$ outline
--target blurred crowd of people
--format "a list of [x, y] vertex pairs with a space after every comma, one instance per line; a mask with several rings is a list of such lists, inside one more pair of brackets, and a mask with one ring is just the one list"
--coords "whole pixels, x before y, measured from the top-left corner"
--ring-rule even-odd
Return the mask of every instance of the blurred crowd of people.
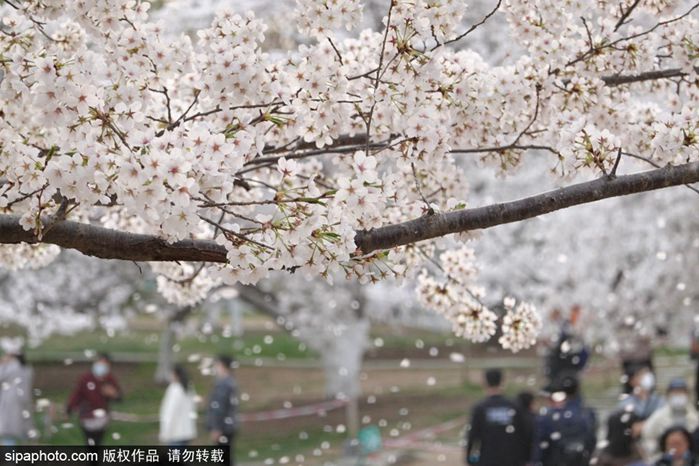
[[[112, 373], [112, 360], [108, 353], [98, 353], [92, 363], [90, 369], [80, 376], [65, 405], [65, 418], [76, 416], [87, 446], [96, 447], [102, 445], [112, 419], [110, 408], [113, 403], [121, 401], [124, 394], [116, 376]], [[27, 365], [23, 354], [21, 340], [5, 339], [2, 343], [3, 356], [0, 360], [0, 446], [13, 446], [37, 435], [34, 428], [32, 395], [33, 369]], [[170, 446], [185, 446], [197, 439], [198, 398], [186, 369], [180, 365], [175, 365], [160, 406], [159, 417], [159, 439], [162, 444]], [[213, 367], [215, 379], [205, 407], [206, 415], [204, 425], [210, 440], [213, 444], [230, 448], [232, 459], [234, 442], [238, 428], [238, 388], [233, 373], [234, 361], [230, 356], [222, 355], [216, 358]]]
[[[473, 407], [466, 440], [465, 460], [468, 465], [489, 466], [674, 466], [699, 466], [699, 415], [696, 409], [699, 393], [692, 399], [688, 383], [682, 378], [672, 378], [665, 387], [659, 387], [653, 364], [651, 338], [643, 338], [621, 351], [622, 388], [618, 403], [606, 417], [601, 430], [595, 411], [587, 405], [581, 391], [581, 378], [591, 353], [576, 329], [581, 309], [575, 306], [565, 320], [560, 314], [552, 316], [561, 328], [549, 341], [544, 361], [545, 383], [539, 393], [521, 392], [512, 400], [504, 396], [504, 378], [501, 369], [488, 369], [483, 376], [487, 397]], [[125, 396], [113, 369], [109, 354], [99, 352], [88, 370], [79, 377], [65, 404], [65, 419], [75, 415], [87, 446], [101, 446], [112, 420], [111, 407]], [[3, 339], [0, 363], [0, 445], [16, 445], [34, 436], [32, 391], [33, 372], [24, 359], [21, 340]], [[171, 446], [184, 446], [198, 439], [198, 397], [184, 365], [175, 365], [161, 403], [159, 415], [159, 442]], [[213, 366], [215, 378], [203, 410], [206, 414], [204, 425], [211, 443], [232, 448], [238, 429], [238, 389], [233, 374], [234, 361], [229, 356], [218, 356]], [[691, 355], [699, 361], [699, 332], [693, 339]], [[605, 432], [605, 439], [597, 439], [600, 432]]]
[[[653, 365], [650, 338], [640, 338], [635, 346], [621, 352], [622, 388], [618, 403], [607, 416], [605, 429], [600, 429], [595, 411], [586, 404], [580, 389], [581, 374], [587, 363], [590, 352], [575, 330], [581, 308], [574, 307], [568, 319], [561, 319], [560, 331], [552, 341], [545, 357], [546, 384], [539, 393], [521, 392], [513, 401], [503, 396], [503, 373], [498, 368], [485, 371], [484, 383], [487, 396], [473, 410], [466, 440], [466, 464], [482, 466], [588, 466], [699, 466], [699, 416], [697, 409], [699, 392], [692, 401], [688, 384], [684, 378], [672, 378], [666, 387], [658, 387]], [[693, 340], [692, 357], [699, 360], [699, 335]], [[600, 430], [606, 430], [606, 439], [597, 439]]]

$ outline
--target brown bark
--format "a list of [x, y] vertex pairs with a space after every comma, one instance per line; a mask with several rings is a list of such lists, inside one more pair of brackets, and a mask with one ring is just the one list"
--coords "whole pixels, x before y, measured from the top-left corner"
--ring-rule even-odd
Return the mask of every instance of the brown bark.
[[[516, 222], [573, 206], [597, 201], [602, 199], [638, 193], [669, 187], [699, 182], [699, 161], [677, 166], [670, 166], [634, 174], [615, 177], [605, 177], [517, 200], [480, 207], [424, 216], [413, 220], [357, 233], [355, 240], [358, 250], [365, 254], [377, 250], [386, 249], [460, 232], [487, 228], [502, 224]], [[21, 242], [34, 243], [43, 242], [77, 250], [87, 255], [108, 259], [118, 259], [136, 261], [177, 261], [226, 262], [226, 251], [224, 247], [208, 240], [186, 240], [169, 244], [164, 240], [155, 236], [136, 234], [68, 221], [57, 222], [44, 235], [42, 240], [20, 226], [18, 215], [0, 215], [0, 243], [12, 244]]]
[[[652, 81], [654, 80], [667, 79], [687, 76], [687, 74], [678, 68], [676, 69], [670, 69], [650, 71], [632, 75], [618, 75], [606, 76], [601, 78], [607, 86], [615, 86], [637, 82]], [[694, 69], [699, 72], [699, 66]]]

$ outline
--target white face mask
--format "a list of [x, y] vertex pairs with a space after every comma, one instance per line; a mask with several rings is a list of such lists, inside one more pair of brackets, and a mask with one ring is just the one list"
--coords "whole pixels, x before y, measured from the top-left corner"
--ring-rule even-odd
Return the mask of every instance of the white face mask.
[[647, 391], [651, 391], [654, 387], [655, 385], [655, 378], [652, 372], [646, 372], [641, 378], [639, 384], [641, 388]]
[[105, 377], [109, 372], [109, 367], [106, 363], [102, 362], [95, 362], [92, 367], [92, 371], [95, 376], [99, 378]]
[[686, 408], [688, 401], [688, 396], [683, 393], [676, 393], [678, 394], [673, 394], [668, 397], [668, 402], [671, 408], [675, 410], [680, 410]]

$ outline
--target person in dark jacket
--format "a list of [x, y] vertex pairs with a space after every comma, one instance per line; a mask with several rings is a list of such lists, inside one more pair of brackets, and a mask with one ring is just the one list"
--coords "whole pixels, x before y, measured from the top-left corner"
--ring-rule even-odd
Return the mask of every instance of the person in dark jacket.
[[552, 405], [543, 410], [537, 421], [533, 460], [534, 464], [544, 466], [585, 466], [589, 464], [596, 445], [596, 432], [597, 428], [596, 417], [593, 410], [585, 406], [579, 393], [579, 384], [577, 378], [571, 375], [566, 375], [553, 384], [550, 400]]
[[537, 409], [534, 395], [530, 392], [524, 391], [517, 394], [515, 402], [521, 415], [524, 428], [524, 440], [522, 443], [521, 460], [521, 464], [530, 464], [533, 452], [533, 446], [536, 423]]
[[76, 411], [79, 415], [80, 425], [88, 446], [97, 446], [101, 445], [110, 421], [110, 402], [122, 400], [122, 391], [119, 384], [111, 371], [111, 357], [106, 353], [100, 353], [89, 371], [83, 374], [79, 379], [68, 401], [66, 411], [69, 416]]
[[545, 364], [545, 373], [549, 382], [545, 391], [551, 391], [551, 386], [566, 376], [571, 375], [578, 377], [578, 375], [586, 366], [589, 356], [589, 351], [576, 329], [576, 325], [580, 318], [581, 312], [580, 306], [574, 305], [571, 311], [570, 317], [562, 322], [559, 335], [557, 341], [547, 354]]
[[526, 460], [522, 458], [522, 452], [529, 448], [526, 429], [522, 417], [521, 412], [513, 402], [505, 398], [502, 394], [502, 372], [498, 369], [490, 369], [485, 372], [485, 381], [487, 397], [474, 407], [470, 425], [467, 435], [466, 460], [468, 465], [489, 466], [499, 466], [506, 465], [517, 466], [524, 465]]
[[237, 422], [238, 400], [238, 388], [232, 373], [233, 359], [228, 356], [222, 355], [217, 358], [214, 366], [216, 380], [209, 397], [206, 421], [206, 427], [213, 442], [221, 446], [229, 446], [231, 453], [231, 465], [233, 465], [234, 438], [238, 427]]
[[607, 420], [607, 445], [600, 451], [596, 465], [599, 466], [626, 466], [641, 463], [643, 457], [640, 447], [637, 442], [640, 432], [638, 427], [641, 423], [636, 413], [631, 410], [618, 409], [610, 414]]

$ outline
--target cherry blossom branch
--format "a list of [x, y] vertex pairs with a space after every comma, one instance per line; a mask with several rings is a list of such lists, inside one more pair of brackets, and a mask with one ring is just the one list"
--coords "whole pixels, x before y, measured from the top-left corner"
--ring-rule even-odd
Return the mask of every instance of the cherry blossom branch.
[[619, 7], [622, 13], [619, 19], [614, 28], [614, 31], [616, 31], [622, 26], [623, 26], [627, 19], [637, 6], [640, 4], [641, 0], [635, 0], [633, 4], [629, 6], [626, 10], [623, 10], [622, 6]]
[[454, 149], [449, 152], [455, 154], [483, 153], [488, 152], [504, 152], [508, 150], [544, 150], [560, 156], [560, 152], [551, 146], [531, 144], [522, 145], [520, 144], [510, 144], [503, 146], [497, 146], [483, 147], [459, 149]]
[[699, 7], [699, 3], [695, 3], [688, 11], [681, 15], [667, 20], [658, 22], [652, 27], [646, 30], [608, 42], [604, 42], [596, 46], [591, 43], [589, 49], [574, 59], [568, 62], [565, 66], [571, 66], [580, 62], [584, 61], [588, 58], [597, 54], [601, 51], [610, 48], [614, 48], [617, 44], [628, 41], [650, 34], [659, 28], [663, 27], [682, 20], [690, 15], [695, 9]]
[[[319, 155], [322, 155], [334, 153], [339, 153], [354, 152], [359, 150], [366, 149], [367, 145], [366, 143], [351, 145], [335, 144], [326, 148], [306, 151], [304, 152], [297, 152], [294, 150], [279, 156], [259, 157], [251, 160], [245, 163], [245, 166], [266, 164], [271, 163], [275, 163], [282, 158], [289, 160], [292, 159], [301, 159]], [[369, 144], [369, 148], [385, 148], [391, 143], [391, 138], [386, 141], [378, 142]]]
[[[56, 42], [56, 40], [47, 33], [44, 28], [45, 23], [37, 20], [31, 15], [25, 13], [25, 17], [26, 17], [32, 22], [37, 30], [47, 39], [52, 42]], [[23, 11], [23, 9], [14, 4], [9, 0], [4, 0], [4, 2], [17, 11]]]
[[[652, 159], [635, 154], [626, 152], [621, 152], [621, 155], [627, 156], [639, 160], [643, 161], [656, 168], [661, 168], [661, 166], [652, 160]], [[689, 184], [685, 184], [685, 187], [698, 194], [699, 194], [699, 190], [693, 186]]]
[[330, 37], [327, 37], [327, 38], [337, 57], [339, 61], [340, 65], [344, 65], [344, 62], [341, 54], [335, 44]]
[[115, 230], [93, 225], [66, 220], [57, 223], [39, 240], [33, 232], [25, 230], [20, 223], [20, 217], [15, 215], [0, 215], [0, 243], [13, 244], [22, 242], [36, 244], [41, 242], [58, 245], [63, 248], [77, 250], [87, 255], [105, 259], [117, 259], [133, 261], [159, 261], [226, 262], [226, 251], [224, 247], [211, 240], [187, 240], [169, 243], [164, 239], [153, 235], [139, 234]]
[[395, 1], [391, 0], [387, 15], [386, 26], [379, 55], [379, 61], [376, 73], [376, 78], [373, 87], [372, 104], [366, 119], [366, 129], [365, 154], [369, 156], [369, 149], [371, 134], [371, 125], [376, 104], [376, 94], [381, 78], [381, 72], [383, 64], [383, 60], [390, 28], [391, 28], [391, 17]]
[[[516, 222], [559, 210], [604, 199], [699, 182], [699, 161], [677, 166], [669, 166], [639, 173], [611, 178], [605, 176], [592, 181], [577, 184], [514, 201], [426, 216], [406, 222], [358, 232], [355, 238], [358, 254], [367, 254], [380, 249], [386, 249], [461, 232], [492, 227], [497, 225]], [[29, 243], [48, 243], [71, 249], [75, 249], [87, 255], [108, 259], [117, 259], [135, 261], [182, 261], [227, 263], [227, 252], [224, 246], [210, 240], [187, 240], [170, 243], [156, 236], [125, 232], [72, 221], [58, 221], [40, 240], [34, 232], [23, 229], [18, 215], [0, 215], [0, 243], [6, 244]]]
[[692, 183], [699, 182], [699, 161], [682, 165], [666, 167], [639, 173], [611, 178], [605, 177], [525, 198], [520, 200], [422, 217], [410, 221], [358, 233], [355, 239], [356, 246], [364, 254], [381, 249], [386, 249], [460, 232], [492, 227], [497, 225], [515, 222], [574, 206], [593, 202], [604, 199]]
[[434, 214], [434, 210], [430, 205], [423, 193], [414, 162], [411, 162], [411, 168], [415, 183], [415, 188], [422, 200], [425, 205], [424, 210], [426, 214], [430, 215]]
[[437, 40], [437, 44], [429, 51], [433, 51], [442, 46], [448, 45], [459, 41], [464, 38], [486, 22], [497, 12], [501, 5], [502, 0], [498, 0], [496, 6], [479, 22], [473, 25], [466, 31], [458, 36], [454, 38], [441, 43], [440, 44]]
[[[641, 73], [633, 75], [616, 75], [601, 77], [602, 81], [608, 86], [617, 86], [631, 83], [673, 78], [676, 77], [684, 77], [689, 74], [678, 68], [674, 69], [658, 70]], [[699, 67], [695, 67], [694, 70], [699, 73]]]

